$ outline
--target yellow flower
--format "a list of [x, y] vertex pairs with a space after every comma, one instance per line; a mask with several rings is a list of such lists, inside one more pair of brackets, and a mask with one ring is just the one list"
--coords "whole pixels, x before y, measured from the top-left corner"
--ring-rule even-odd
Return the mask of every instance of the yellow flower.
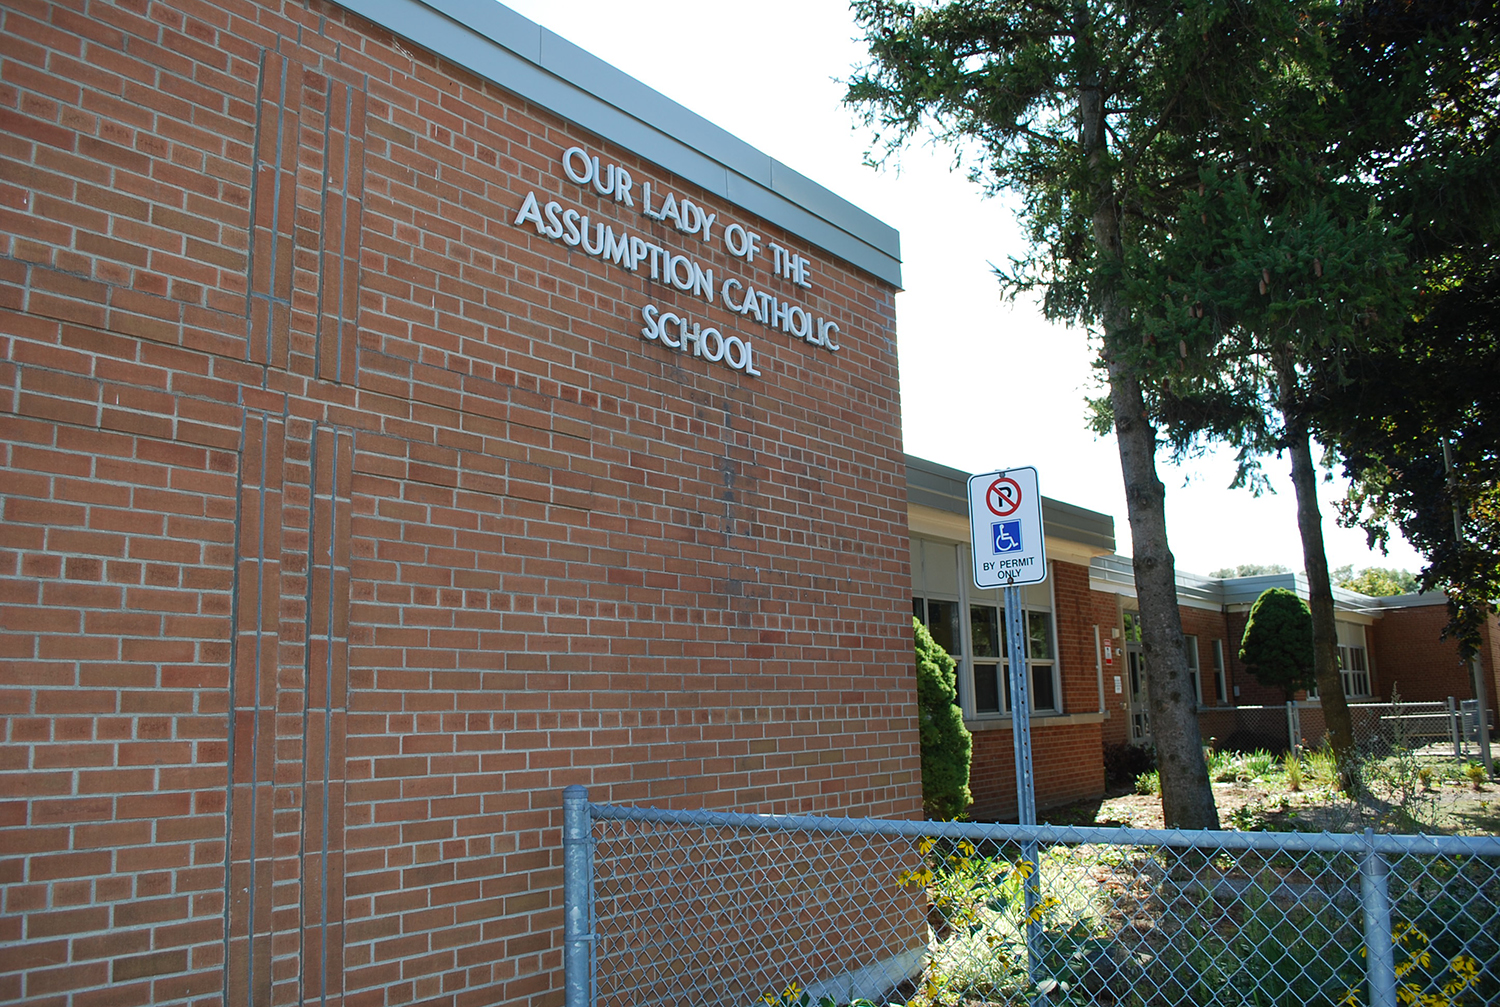
[[1030, 912], [1027, 916], [1027, 922], [1032, 923], [1038, 923], [1044, 918], [1047, 912], [1061, 904], [1061, 901], [1057, 897], [1048, 896], [1040, 901]]

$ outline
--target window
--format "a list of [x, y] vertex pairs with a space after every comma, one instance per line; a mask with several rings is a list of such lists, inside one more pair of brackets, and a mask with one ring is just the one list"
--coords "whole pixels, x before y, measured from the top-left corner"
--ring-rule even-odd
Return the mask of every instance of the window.
[[[1003, 610], [996, 605], [974, 604], [969, 607], [975, 691], [975, 713], [980, 714], [1005, 714], [1011, 711], [1012, 702], [1009, 679], [1009, 650]], [[1025, 615], [1027, 630], [1026, 653], [1030, 675], [1030, 698], [1032, 712], [1057, 712], [1058, 694], [1054, 637], [1050, 612], [1027, 609]]]
[[1212, 651], [1213, 671], [1216, 703], [1222, 705], [1227, 703], [1227, 693], [1226, 674], [1223, 641], [1215, 638], [1212, 642]]
[[1004, 633], [999, 611], [996, 607], [987, 605], [970, 605], [970, 618], [975, 713], [1002, 713], [1000, 677], [1006, 673], [1003, 665]]
[[927, 602], [927, 616], [925, 623], [935, 642], [951, 655], [956, 657], [962, 654], [958, 645], [960, 637], [958, 604], [954, 602], [930, 598]]
[[1371, 695], [1371, 689], [1366, 650], [1361, 646], [1351, 646], [1339, 645], [1338, 652], [1343, 687], [1346, 697], [1353, 698], [1367, 697]]
[[[912, 538], [913, 614], [927, 626], [935, 641], [956, 659], [960, 704], [970, 716], [998, 716], [1010, 713], [1006, 632], [1001, 590], [979, 590], [967, 582], [970, 566], [965, 546]], [[1051, 610], [1051, 582], [1021, 588], [1025, 620], [1032, 712], [1060, 712], [1061, 700], [1054, 628]]]
[[[1337, 655], [1344, 694], [1347, 699], [1366, 698], [1372, 696], [1372, 685], [1365, 642], [1365, 633], [1362, 625], [1340, 621], [1336, 623]], [[1309, 699], [1318, 698], [1317, 688], [1313, 687], [1307, 693]]]
[[1032, 709], [1036, 711], [1058, 711], [1055, 667], [1056, 663], [1051, 612], [1028, 610], [1026, 614], [1028, 631], [1027, 652], [1032, 690], [1031, 699]]
[[1366, 698], [1372, 695], [1372, 684], [1365, 638], [1365, 627], [1357, 622], [1339, 620], [1336, 624], [1339, 663], [1343, 688], [1347, 698]]
[[1198, 706], [1204, 706], [1200, 672], [1198, 646], [1198, 636], [1185, 634], [1183, 638], [1184, 642], [1184, 651], [1187, 667], [1194, 685], [1196, 702]]

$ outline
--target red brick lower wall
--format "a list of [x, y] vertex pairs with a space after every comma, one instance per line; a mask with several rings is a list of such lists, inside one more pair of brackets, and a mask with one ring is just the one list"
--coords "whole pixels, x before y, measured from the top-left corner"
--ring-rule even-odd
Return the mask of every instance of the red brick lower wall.
[[[771, 223], [330, 3], [235, 0], [161, 4], [42, 1], [0, 7], [0, 204], [0, 737], [0, 1003], [372, 1006], [561, 1003], [561, 788], [583, 783], [598, 801], [911, 818], [921, 811], [893, 287]], [[841, 324], [836, 356], [619, 264], [581, 253], [515, 221], [535, 194], [667, 247]], [[717, 214], [817, 263], [812, 289], [773, 276], [769, 253], [752, 262], [567, 180], [562, 153], [574, 146]], [[642, 305], [658, 304], [755, 339], [759, 378], [642, 338]]]
[[[1449, 615], [1445, 604], [1387, 609], [1369, 630], [1372, 665], [1378, 670], [1377, 688], [1382, 698], [1388, 699], [1396, 692], [1402, 700], [1442, 702], [1451, 697], [1460, 700], [1473, 698], [1474, 690], [1468, 664], [1460, 659], [1457, 641], [1441, 638]], [[1492, 615], [1484, 629], [1479, 658], [1486, 677], [1488, 706], [1494, 718], [1500, 710], [1500, 698], [1496, 694], [1500, 681], [1500, 620]]]
[[1395, 693], [1403, 700], [1444, 702], [1448, 697], [1473, 698], [1468, 666], [1460, 659], [1456, 641], [1442, 639], [1442, 631], [1449, 618], [1445, 604], [1386, 610], [1369, 630], [1372, 660], [1379, 668], [1381, 698], [1388, 699]]
[[[1101, 726], [1097, 724], [1047, 726], [1045, 718], [1036, 718], [1032, 725], [1032, 744], [1036, 802], [1039, 811], [1102, 796], [1104, 792]], [[978, 820], [1015, 822], [1017, 813], [1014, 743], [1012, 733], [1008, 727], [975, 731], [970, 787], [974, 802], [970, 810], [971, 817]]]

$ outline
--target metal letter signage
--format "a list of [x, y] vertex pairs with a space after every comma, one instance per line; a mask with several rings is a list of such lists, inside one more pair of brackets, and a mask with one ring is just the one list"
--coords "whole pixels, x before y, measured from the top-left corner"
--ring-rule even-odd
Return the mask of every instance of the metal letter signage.
[[1040, 499], [1036, 470], [1030, 466], [971, 476], [968, 483], [974, 580], [977, 587], [991, 588], [1042, 583], [1047, 575]]

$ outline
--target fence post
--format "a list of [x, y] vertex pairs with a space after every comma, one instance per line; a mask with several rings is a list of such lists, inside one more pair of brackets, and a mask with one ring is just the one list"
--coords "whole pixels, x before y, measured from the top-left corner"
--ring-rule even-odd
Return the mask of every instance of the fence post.
[[1387, 865], [1383, 857], [1374, 848], [1373, 829], [1366, 828], [1366, 850], [1360, 876], [1361, 899], [1363, 911], [1370, 1007], [1396, 1007], [1397, 1002], [1395, 981], [1393, 936]]
[[1454, 746], [1454, 760], [1463, 760], [1463, 751], [1461, 745], [1462, 732], [1460, 728], [1459, 717], [1454, 697], [1450, 696], [1446, 698], [1450, 736]]
[[587, 790], [578, 784], [565, 787], [563, 796], [564, 910], [564, 978], [566, 1007], [593, 1007], [594, 987], [594, 940], [592, 912], [594, 874], [591, 812], [589, 808]]
[[1295, 753], [1300, 753], [1301, 747], [1300, 715], [1296, 701], [1288, 701], [1286, 705], [1287, 726], [1289, 741], [1289, 750]]

